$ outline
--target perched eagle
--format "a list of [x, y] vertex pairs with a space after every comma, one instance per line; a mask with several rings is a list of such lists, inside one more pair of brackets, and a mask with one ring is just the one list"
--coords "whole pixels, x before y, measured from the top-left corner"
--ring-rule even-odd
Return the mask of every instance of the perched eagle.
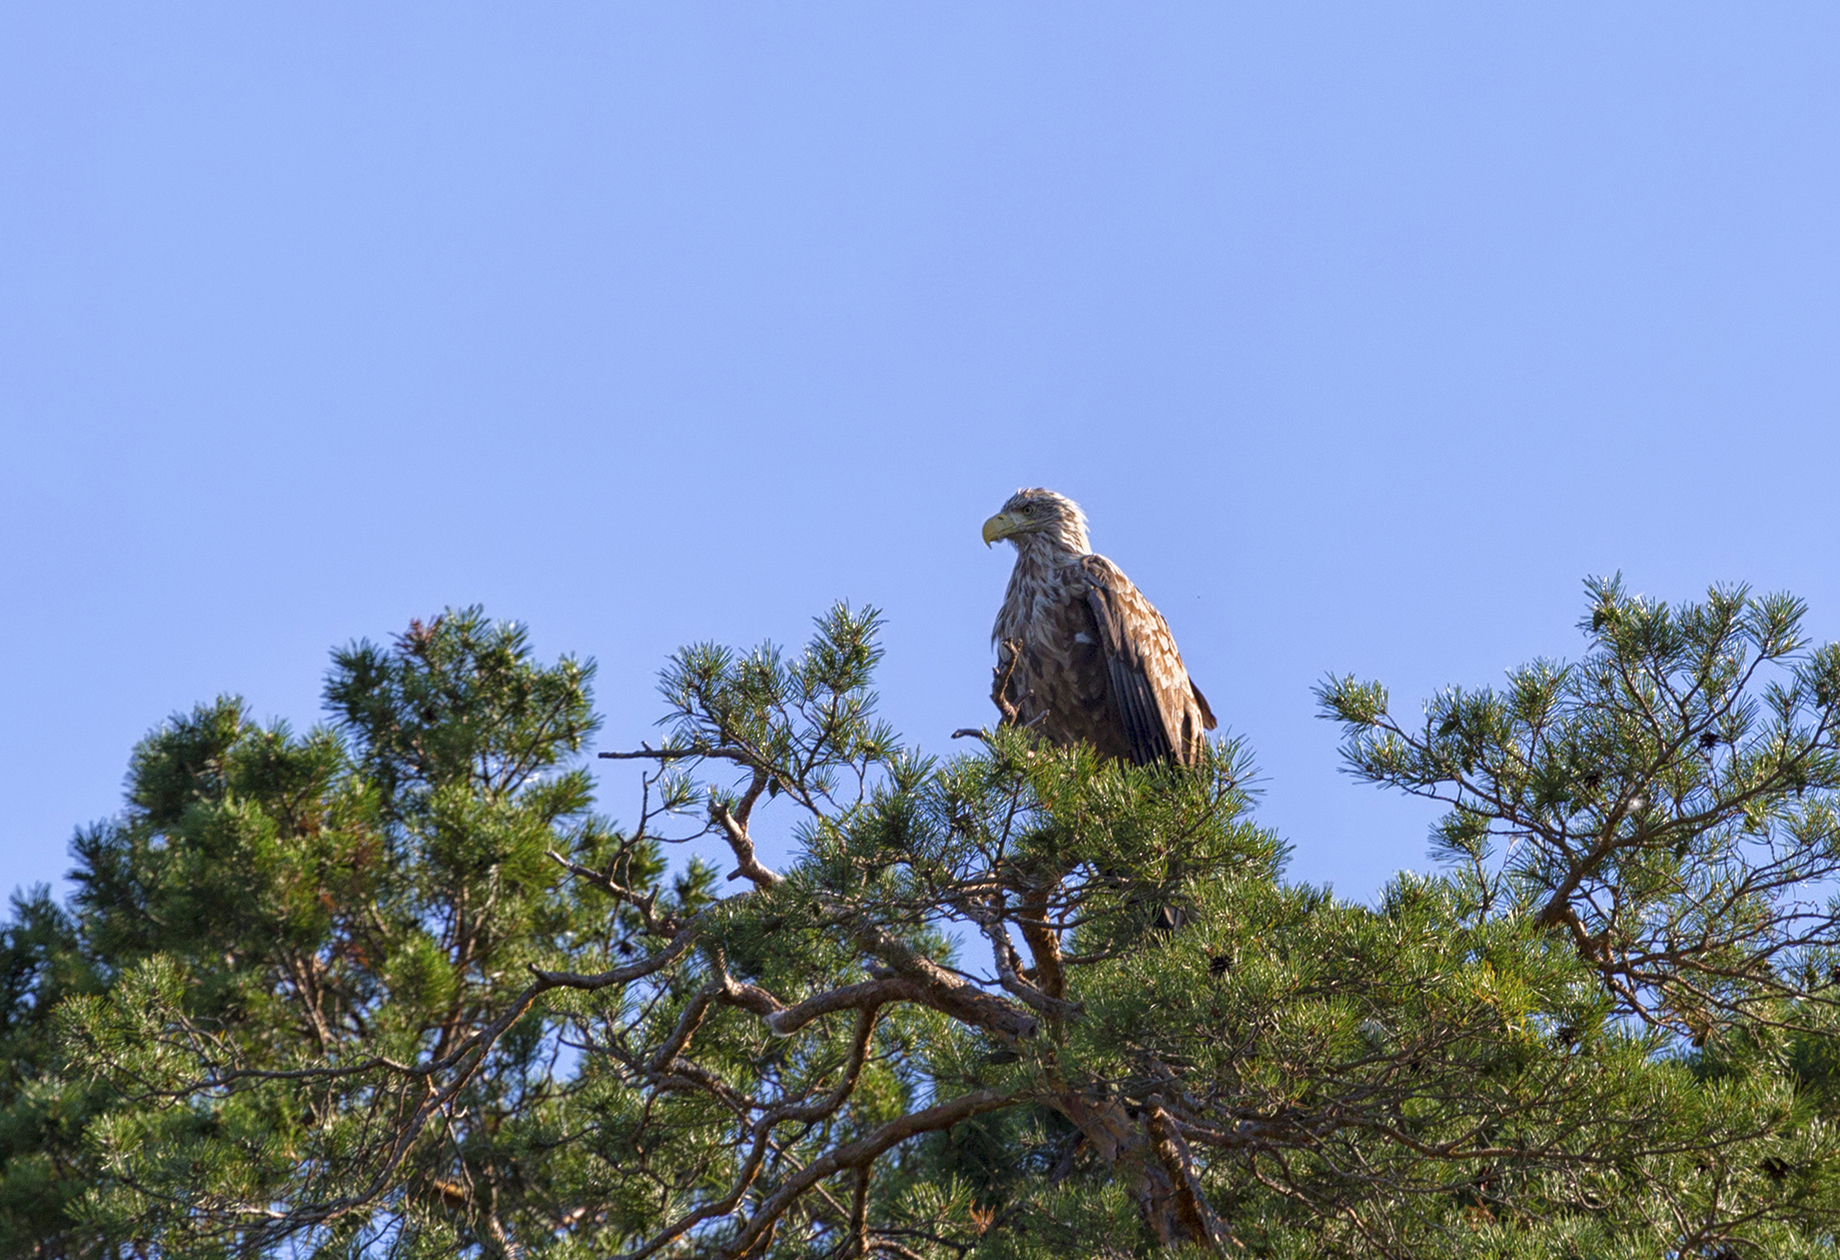
[[1076, 503], [1050, 490], [1021, 489], [982, 528], [986, 545], [1007, 538], [1019, 553], [993, 633], [1006, 712], [1054, 744], [1088, 743], [1102, 754], [1144, 764], [1167, 758], [1193, 764], [1216, 721], [1202, 693], [1191, 682], [1165, 620], [1113, 563], [1090, 551], [1085, 518]]

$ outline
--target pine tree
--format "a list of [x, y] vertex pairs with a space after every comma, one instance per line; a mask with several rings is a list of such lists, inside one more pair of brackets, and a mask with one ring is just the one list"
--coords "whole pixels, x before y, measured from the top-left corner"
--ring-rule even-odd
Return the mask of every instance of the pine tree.
[[[1332, 678], [1320, 691], [1356, 775], [1449, 804], [1435, 837], [1442, 873], [1399, 876], [1370, 908], [1283, 878], [1284, 844], [1254, 821], [1247, 750], [1229, 741], [1197, 768], [1120, 766], [1001, 727], [947, 759], [909, 749], [875, 716], [876, 614], [834, 608], [801, 652], [686, 648], [663, 673], [664, 739], [619, 755], [646, 766], [637, 815], [623, 828], [594, 813], [580, 754], [593, 730], [588, 664], [534, 662], [522, 632], [468, 609], [337, 654], [325, 694], [334, 724], [298, 737], [223, 701], [166, 724], [135, 751], [128, 812], [78, 838], [78, 893], [68, 914], [42, 896], [17, 902], [6, 940], [8, 1046], [0, 1223], [50, 1239], [39, 1254], [628, 1255], [1031, 1257], [1199, 1252], [1275, 1256], [1811, 1256], [1832, 1251], [1840, 1158], [1834, 906], [1840, 650], [1805, 644], [1796, 601], [1722, 589], [1680, 609], [1631, 597], [1615, 581], [1593, 584], [1584, 657], [1513, 671], [1504, 689], [1448, 690], [1410, 724], [1394, 719], [1379, 685]], [[669, 845], [701, 835], [722, 843], [733, 870], [664, 861]], [[791, 832], [794, 859], [776, 872], [756, 850], [764, 825]]]
[[53, 1013], [66, 996], [97, 991], [104, 985], [93, 957], [86, 954], [72, 918], [52, 900], [49, 889], [41, 886], [13, 899], [11, 920], [0, 932], [0, 1083], [0, 1254], [56, 1256], [89, 1254], [105, 1240], [74, 1226], [71, 1210], [93, 1176], [94, 1164], [81, 1139], [85, 1127], [105, 1093], [94, 1081], [56, 1079], [60, 1058], [52, 1027]]

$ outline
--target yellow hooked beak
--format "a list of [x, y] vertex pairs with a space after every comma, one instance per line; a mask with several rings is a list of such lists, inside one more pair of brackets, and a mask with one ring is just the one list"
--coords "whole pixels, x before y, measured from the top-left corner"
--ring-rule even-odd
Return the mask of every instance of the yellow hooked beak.
[[1022, 522], [1011, 513], [998, 513], [984, 522], [982, 529], [982, 537], [987, 547], [1002, 539], [1008, 537], [1019, 529]]

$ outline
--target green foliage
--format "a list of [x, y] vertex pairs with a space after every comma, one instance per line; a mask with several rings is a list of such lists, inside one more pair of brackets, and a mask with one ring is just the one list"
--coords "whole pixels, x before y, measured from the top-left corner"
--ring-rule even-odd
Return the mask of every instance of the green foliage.
[[[478, 1041], [528, 962], [610, 951], [632, 924], [584, 901], [548, 851], [621, 864], [648, 881], [663, 871], [655, 846], [625, 844], [590, 811], [590, 779], [564, 763], [594, 730], [585, 665], [533, 663], [522, 631], [464, 609], [412, 629], [387, 651], [365, 643], [337, 654], [326, 694], [340, 725], [301, 736], [255, 724], [228, 698], [171, 720], [134, 750], [125, 815], [78, 835], [73, 924], [42, 900], [17, 916], [10, 939], [36, 947], [37, 979], [9, 991], [9, 1038], [31, 1043], [30, 1079], [10, 1085], [8, 1117], [25, 1125], [53, 1099], [64, 1114], [62, 1161], [10, 1159], [0, 1189], [39, 1204], [32, 1224], [43, 1254], [85, 1254], [95, 1238], [160, 1237], [170, 1249], [253, 1248], [290, 1231], [267, 1231], [260, 1208], [306, 1180], [329, 1198], [363, 1196], [387, 1165], [386, 1214], [347, 1212], [308, 1234], [334, 1251], [372, 1245], [378, 1230], [415, 1233], [436, 1219], [456, 1149], [476, 1149], [490, 1168], [504, 1165], [495, 1132], [532, 1092], [555, 1091], [547, 1066], [556, 1049], [521, 1028]], [[440, 1103], [439, 1140], [393, 1149], [389, 1127], [401, 1108], [422, 1105], [420, 1085], [381, 1065], [439, 1062], [472, 1045], [467, 1082]], [[55, 1182], [55, 1195], [34, 1191], [24, 1177]], [[52, 1046], [52, 1010], [64, 1042]]]
[[85, 1126], [104, 1101], [104, 1092], [88, 1081], [59, 1081], [51, 1026], [52, 1014], [66, 998], [94, 992], [103, 982], [70, 917], [52, 901], [49, 890], [41, 887], [12, 900], [12, 919], [0, 932], [0, 997], [0, 1050], [0, 1201], [0, 1255], [28, 1255], [51, 1239], [52, 1255], [95, 1241], [73, 1237], [70, 1212], [85, 1186], [76, 1173], [89, 1165], [82, 1139]]
[[[614, 755], [645, 767], [636, 818], [621, 828], [594, 814], [582, 752], [593, 732], [588, 663], [533, 661], [523, 630], [467, 609], [337, 653], [325, 693], [334, 724], [299, 737], [224, 700], [168, 722], [134, 751], [126, 813], [77, 837], [77, 893], [67, 911], [41, 892], [18, 900], [0, 943], [8, 1057], [0, 1114], [0, 1247], [13, 1254], [965, 1257], [1139, 1256], [1177, 1249], [1282, 1257], [1808, 1256], [1830, 1252], [1840, 1200], [1840, 1080], [1831, 907], [1840, 654], [1801, 642], [1798, 603], [1725, 590], [1679, 610], [1633, 598], [1610, 581], [1593, 585], [1587, 656], [1515, 670], [1504, 688], [1442, 693], [1417, 727], [1396, 724], [1381, 685], [1333, 680], [1321, 692], [1356, 774], [1449, 803], [1434, 839], [1444, 873], [1397, 878], [1370, 908], [1283, 879], [1284, 844], [1253, 821], [1247, 750], [1229, 740], [1194, 767], [1120, 765], [1002, 728], [946, 759], [905, 748], [875, 715], [876, 613], [834, 608], [801, 651], [686, 648], [663, 671], [664, 743]], [[768, 870], [754, 844], [768, 810], [796, 837], [791, 864]], [[669, 845], [713, 839], [733, 863], [664, 862]]]
[[1358, 776], [1451, 804], [1434, 840], [1492, 913], [1525, 914], [1566, 931], [1597, 971], [1622, 1013], [1701, 1044], [1737, 1022], [1779, 1018], [1785, 1004], [1830, 987], [1837, 912], [1826, 890], [1840, 870], [1840, 827], [1833, 792], [1840, 784], [1840, 646], [1809, 647], [1800, 629], [1804, 606], [1788, 596], [1753, 597], [1743, 588], [1711, 590], [1704, 603], [1676, 607], [1631, 596], [1614, 579], [1589, 583], [1591, 650], [1575, 665], [1543, 661], [1511, 672], [1505, 689], [1450, 689], [1427, 706], [1422, 725], [1410, 730], [1387, 713], [1384, 689], [1342, 678], [1319, 688], [1325, 714], [1344, 725], [1347, 763]]

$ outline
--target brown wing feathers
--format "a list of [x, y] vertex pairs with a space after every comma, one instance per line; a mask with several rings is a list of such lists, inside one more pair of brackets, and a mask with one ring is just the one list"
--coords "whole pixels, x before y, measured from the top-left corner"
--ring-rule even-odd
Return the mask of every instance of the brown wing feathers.
[[1172, 746], [1156, 690], [1146, 671], [1141, 637], [1134, 632], [1129, 610], [1121, 606], [1120, 591], [1089, 563], [1085, 566], [1093, 579], [1088, 588], [1087, 601], [1098, 624], [1114, 698], [1133, 762], [1143, 764], [1169, 756]]

